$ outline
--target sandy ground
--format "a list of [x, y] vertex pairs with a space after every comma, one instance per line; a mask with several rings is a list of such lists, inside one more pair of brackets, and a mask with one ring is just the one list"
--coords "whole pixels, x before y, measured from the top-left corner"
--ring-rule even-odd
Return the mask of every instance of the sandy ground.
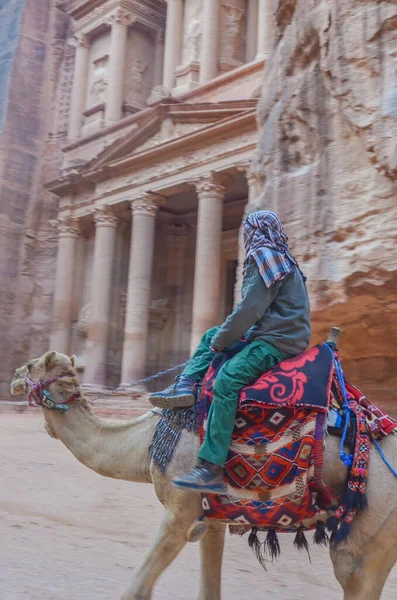
[[[29, 414], [0, 414], [0, 600], [118, 600], [150, 545], [162, 515], [162, 508], [149, 485], [120, 482], [103, 478], [80, 465], [59, 441], [52, 440], [44, 431], [41, 413]], [[292, 547], [291, 536], [282, 537], [282, 558], [269, 566], [266, 574], [248, 549], [246, 539], [228, 535], [223, 570], [223, 600], [269, 600], [276, 599], [336, 600], [342, 598], [341, 591], [333, 576], [331, 564], [326, 550], [312, 549], [312, 564]], [[188, 545], [158, 582], [154, 594], [154, 600], [193, 600], [197, 597], [199, 564], [198, 545]], [[397, 571], [395, 567], [388, 580], [381, 600], [395, 600], [397, 585]]]

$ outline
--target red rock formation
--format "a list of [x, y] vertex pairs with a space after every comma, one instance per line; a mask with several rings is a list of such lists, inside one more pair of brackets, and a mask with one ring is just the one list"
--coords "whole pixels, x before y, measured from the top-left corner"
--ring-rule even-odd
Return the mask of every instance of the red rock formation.
[[49, 0], [28, 0], [24, 11], [19, 42], [13, 65], [7, 114], [0, 145], [3, 151], [0, 160], [2, 243], [2, 263], [4, 267], [1, 278], [0, 337], [1, 364], [0, 369], [0, 393], [3, 399], [8, 393], [9, 382], [15, 365], [25, 360], [26, 356], [37, 355], [46, 350], [52, 310], [52, 294], [57, 237], [51, 222], [57, 215], [56, 197], [45, 192], [42, 187], [44, 181], [57, 174], [61, 146], [66, 138], [66, 124], [68, 117], [70, 79], [67, 59], [75, 50], [65, 44], [71, 21], [63, 10], [64, 2]]
[[266, 181], [264, 193], [257, 205], [277, 210], [286, 226], [293, 247], [307, 273], [313, 312], [315, 340], [324, 339], [331, 325], [340, 325], [345, 331], [341, 345], [347, 375], [375, 398], [397, 400], [396, 386], [397, 380], [397, 217], [396, 188], [397, 78], [395, 64], [397, 33], [397, 4], [386, 2], [311, 0], [280, 0], [277, 4], [278, 39], [267, 65], [259, 111], [260, 138], [254, 168]]

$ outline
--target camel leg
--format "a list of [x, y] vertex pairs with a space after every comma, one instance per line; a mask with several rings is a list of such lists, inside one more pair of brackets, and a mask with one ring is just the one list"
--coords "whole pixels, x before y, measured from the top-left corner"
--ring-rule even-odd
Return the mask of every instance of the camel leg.
[[154, 543], [150, 550], [146, 556], [143, 563], [134, 577], [133, 581], [129, 589], [122, 595], [121, 600], [150, 600], [154, 583], [166, 568], [174, 559], [187, 542], [186, 531], [184, 527], [171, 512], [167, 510]]
[[334, 567], [335, 575], [342, 587], [344, 593], [343, 600], [379, 600], [386, 580], [392, 566], [394, 566], [387, 561], [383, 563], [377, 560], [373, 561], [374, 556], [365, 555], [353, 556], [349, 553], [341, 552], [339, 556], [334, 563]]
[[200, 591], [198, 600], [220, 600], [221, 596], [221, 570], [224, 545], [225, 532], [226, 526], [215, 523], [209, 525], [208, 531], [204, 538], [200, 541], [201, 568]]
[[344, 600], [379, 600], [388, 575], [397, 560], [397, 523], [394, 510], [385, 521], [379, 531], [364, 544], [360, 547], [354, 543], [354, 538], [351, 542], [347, 541], [336, 547], [331, 548], [331, 558], [333, 563], [335, 575], [344, 590]]

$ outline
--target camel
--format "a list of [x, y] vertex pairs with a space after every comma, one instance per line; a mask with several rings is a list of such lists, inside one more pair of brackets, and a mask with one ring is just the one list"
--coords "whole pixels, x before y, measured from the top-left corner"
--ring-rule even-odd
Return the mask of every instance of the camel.
[[[176, 488], [170, 483], [175, 476], [189, 472], [195, 462], [199, 444], [199, 437], [193, 433], [183, 432], [164, 476], [151, 462], [149, 447], [159, 416], [156, 409], [128, 422], [102, 420], [93, 414], [81, 388], [74, 367], [74, 358], [55, 352], [49, 352], [16, 370], [10, 390], [15, 395], [26, 393], [25, 373], [35, 382], [61, 377], [45, 387], [55, 404], [61, 404], [73, 397], [68, 411], [63, 413], [43, 407], [46, 430], [54, 438], [61, 440], [80, 462], [103, 476], [137, 482], [153, 483], [158, 498], [165, 508], [164, 518], [154, 543], [134, 577], [129, 589], [123, 593], [120, 600], [150, 600], [155, 582], [188, 541], [197, 541], [200, 537], [201, 553], [201, 573], [198, 600], [221, 600], [221, 569], [225, 530], [225, 525], [214, 522], [203, 523], [198, 520], [201, 514], [201, 503], [199, 494]], [[371, 455], [367, 493], [369, 507], [354, 520], [349, 538], [338, 545], [331, 544], [330, 553], [336, 578], [342, 587], [344, 600], [378, 600], [389, 572], [397, 560], [397, 482], [374, 448]], [[339, 458], [339, 439], [328, 435], [324, 457], [324, 480], [338, 492], [342, 491], [346, 480], [346, 468]], [[382, 443], [382, 448], [390, 461], [397, 466], [397, 436], [389, 435]]]

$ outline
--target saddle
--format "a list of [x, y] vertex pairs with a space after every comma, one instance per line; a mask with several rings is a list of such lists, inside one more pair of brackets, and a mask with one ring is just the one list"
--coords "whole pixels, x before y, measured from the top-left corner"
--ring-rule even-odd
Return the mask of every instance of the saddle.
[[[280, 553], [277, 532], [296, 532], [295, 546], [308, 549], [304, 531], [315, 530], [313, 541], [319, 545], [328, 542], [325, 522], [336, 543], [348, 537], [350, 526], [358, 511], [366, 507], [366, 487], [371, 439], [377, 440], [397, 429], [397, 422], [370, 403], [358, 389], [345, 381], [335, 344], [327, 343], [318, 345], [295, 357], [283, 361], [259, 377], [255, 383], [241, 390], [235, 424], [225, 468], [225, 492], [222, 496], [202, 494], [203, 518], [227, 523], [233, 533], [250, 533], [248, 543], [255, 551], [260, 562], [264, 565], [264, 550], [274, 558]], [[202, 385], [196, 406], [185, 409], [164, 409], [155, 430], [150, 450], [153, 461], [161, 471], [165, 472], [183, 430], [198, 432], [203, 441], [216, 376], [223, 364], [243, 347], [242, 341], [214, 358]], [[344, 495], [339, 497], [326, 487], [322, 478], [324, 436], [327, 431], [343, 437], [340, 458], [349, 469]], [[265, 541], [260, 543], [257, 534], [260, 530], [268, 532]]]
[[[251, 545], [259, 547], [256, 536], [257, 530], [265, 530], [268, 534], [264, 544], [275, 555], [278, 551], [277, 532], [296, 531], [296, 546], [306, 547], [305, 530], [315, 529], [314, 541], [321, 544], [327, 540], [324, 520], [338, 542], [347, 537], [352, 522], [358, 511], [367, 507], [365, 497], [371, 437], [381, 437], [396, 429], [397, 422], [369, 403], [359, 390], [345, 381], [336, 349], [327, 343], [318, 345], [295, 357], [283, 361], [259, 377], [255, 383], [241, 390], [235, 424], [225, 468], [225, 495], [203, 495], [202, 505], [205, 518], [234, 524], [231, 529], [241, 533], [251, 530]], [[329, 431], [343, 436], [350, 453], [341, 452], [341, 458], [349, 470], [345, 494], [340, 498], [324, 484], [322, 475], [324, 436], [329, 426]], [[228, 350], [228, 355], [215, 358], [207, 374], [200, 395], [199, 432], [204, 440], [208, 412], [211, 404], [214, 381], [224, 361], [240, 349], [240, 344]], [[328, 420], [331, 414], [333, 418], [332, 423]]]
[[[251, 527], [290, 531], [313, 528], [320, 517], [319, 513], [331, 503], [331, 495], [322, 481], [322, 450], [326, 419], [331, 399], [331, 388], [334, 371], [332, 350], [323, 343], [293, 358], [285, 360], [259, 377], [255, 383], [241, 390], [235, 424], [225, 468], [226, 494], [221, 496], [203, 495], [203, 510], [206, 518]], [[225, 356], [215, 358], [205, 378], [200, 396], [199, 431], [202, 440], [204, 439], [207, 415], [212, 401], [212, 393], [214, 381], [225, 359]], [[228, 359], [238, 350], [238, 346], [228, 350]]]

